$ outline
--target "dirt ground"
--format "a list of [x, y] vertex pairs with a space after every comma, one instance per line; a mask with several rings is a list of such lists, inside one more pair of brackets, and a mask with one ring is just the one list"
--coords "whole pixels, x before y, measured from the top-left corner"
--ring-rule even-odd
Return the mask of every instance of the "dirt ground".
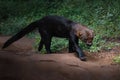
[[40, 54], [33, 49], [32, 46], [34, 40], [23, 38], [13, 44], [4, 50], [1, 50], [1, 48], [3, 44], [8, 38], [9, 37], [0, 36], [0, 80], [120, 80], [120, 65], [113, 63], [113, 62], [112, 58], [117, 55], [120, 54], [120, 48], [115, 48], [112, 50], [108, 52], [101, 52], [97, 54], [96, 53], [92, 54], [90, 54], [86, 52], [85, 53], [87, 56], [87, 60], [86, 62], [80, 61], [80, 59], [75, 56], [75, 53], [70, 53], [62, 52], [64, 53], [46, 54]]

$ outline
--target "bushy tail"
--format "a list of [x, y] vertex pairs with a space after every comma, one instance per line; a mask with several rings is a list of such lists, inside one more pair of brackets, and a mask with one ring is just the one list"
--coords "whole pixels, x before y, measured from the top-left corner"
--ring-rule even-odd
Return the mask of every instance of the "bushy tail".
[[36, 28], [38, 27], [38, 21], [37, 21], [35, 22], [34, 22], [29, 25], [23, 29], [15, 35], [13, 36], [5, 42], [2, 48], [3, 49], [7, 47], [14, 42], [21, 38], [26, 34], [32, 31]]

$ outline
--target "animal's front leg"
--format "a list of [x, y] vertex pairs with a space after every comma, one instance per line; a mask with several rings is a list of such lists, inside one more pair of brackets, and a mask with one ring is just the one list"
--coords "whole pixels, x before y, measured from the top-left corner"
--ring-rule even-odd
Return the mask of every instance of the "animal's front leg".
[[72, 42], [69, 40], [69, 53], [75, 52], [75, 50]]
[[[71, 42], [69, 38], [69, 53], [75, 52], [76, 51], [74, 45], [72, 41]], [[75, 37], [75, 42], [78, 46], [78, 39], [79, 38]]]
[[76, 36], [73, 34], [71, 34], [70, 39], [70, 43], [72, 43], [74, 48], [75, 48], [75, 50], [78, 56], [82, 61], [86, 61], [86, 58], [82, 50], [78, 45], [76, 42]]

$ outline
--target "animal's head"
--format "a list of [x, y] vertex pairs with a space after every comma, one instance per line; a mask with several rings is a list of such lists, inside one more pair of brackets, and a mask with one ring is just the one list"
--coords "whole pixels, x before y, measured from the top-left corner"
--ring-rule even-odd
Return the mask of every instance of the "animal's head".
[[86, 43], [87, 46], [91, 46], [92, 45], [93, 37], [94, 39], [94, 34], [93, 30], [87, 28], [87, 27], [81, 25], [77, 25], [79, 26], [76, 31], [77, 31], [76, 34], [78, 38], [82, 41]]

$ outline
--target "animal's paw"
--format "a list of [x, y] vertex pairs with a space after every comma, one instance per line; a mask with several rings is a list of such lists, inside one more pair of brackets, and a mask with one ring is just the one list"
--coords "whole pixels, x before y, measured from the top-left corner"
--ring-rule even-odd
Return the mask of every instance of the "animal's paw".
[[86, 61], [87, 60], [86, 57], [80, 57], [81, 61]]

